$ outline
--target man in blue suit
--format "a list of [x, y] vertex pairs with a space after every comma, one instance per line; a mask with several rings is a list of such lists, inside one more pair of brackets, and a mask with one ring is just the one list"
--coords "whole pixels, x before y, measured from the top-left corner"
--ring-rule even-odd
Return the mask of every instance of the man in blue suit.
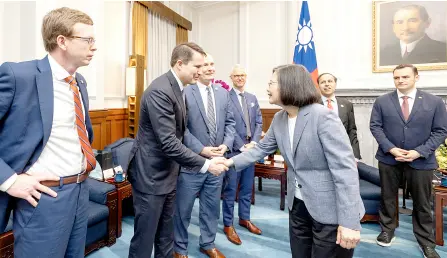
[[[210, 158], [223, 156], [226, 152], [232, 149], [235, 132], [233, 115], [231, 111], [231, 102], [228, 92], [220, 86], [211, 84], [215, 73], [214, 61], [211, 55], [207, 54], [198, 82], [184, 89], [187, 109], [187, 128], [184, 138], [184, 143], [188, 148], [206, 158]], [[191, 214], [197, 194], [199, 194], [200, 210], [199, 214], [200, 234], [200, 251], [210, 257], [217, 258], [225, 257], [214, 245], [220, 211], [220, 197], [223, 178], [223, 174], [209, 171], [202, 173], [181, 166], [177, 184], [177, 194], [174, 219], [174, 257], [179, 258], [187, 257], [188, 251], [188, 234], [187, 230], [190, 224]]]
[[371, 115], [370, 128], [371, 132], [379, 144], [376, 156], [379, 162], [379, 168], [381, 183], [381, 203], [379, 213], [381, 227], [382, 231], [377, 238], [377, 244], [383, 246], [390, 246], [395, 239], [394, 232], [397, 225], [396, 212], [398, 188], [402, 173], [405, 175], [413, 201], [413, 230], [416, 238], [425, 257], [432, 258], [440, 257], [435, 250], [435, 243], [432, 228], [433, 224], [430, 201], [432, 194], [432, 188], [433, 170], [438, 167], [434, 153], [437, 147], [447, 138], [447, 116], [446, 107], [441, 98], [415, 88], [419, 78], [417, 68], [412, 65], [398, 65], [393, 72], [395, 86], [397, 90], [380, 97], [375, 101]]
[[[233, 83], [233, 88], [230, 92], [230, 96], [232, 101], [232, 110], [236, 123], [236, 133], [234, 139], [233, 150], [228, 157], [232, 157], [247, 149], [251, 148], [260, 140], [262, 131], [262, 118], [261, 111], [256, 96], [245, 91], [245, 86], [247, 75], [243, 67], [236, 65], [233, 69], [230, 77]], [[224, 231], [229, 241], [238, 245], [242, 243], [233, 226], [234, 210], [234, 204], [239, 183], [240, 184], [239, 195], [239, 224], [255, 234], [261, 234], [261, 230], [254, 225], [250, 220], [250, 210], [253, 184], [254, 180], [254, 164], [237, 173], [234, 168], [230, 168], [227, 172], [225, 176], [224, 193], [223, 191], [224, 199], [222, 204], [223, 214]]]
[[90, 172], [96, 165], [91, 146], [93, 135], [92, 127], [88, 112], [89, 106], [85, 79], [76, 72], [77, 68], [88, 65], [96, 51], [92, 18], [80, 11], [67, 8], [59, 8], [48, 13], [43, 19], [42, 33], [45, 49], [49, 53], [44, 59], [18, 63], [5, 63], [0, 66], [0, 191], [0, 232], [3, 231], [10, 214], [10, 207], [14, 207], [13, 221], [14, 245], [14, 257], [24, 258], [33, 257], [83, 257], [87, 230], [89, 193], [85, 180]]

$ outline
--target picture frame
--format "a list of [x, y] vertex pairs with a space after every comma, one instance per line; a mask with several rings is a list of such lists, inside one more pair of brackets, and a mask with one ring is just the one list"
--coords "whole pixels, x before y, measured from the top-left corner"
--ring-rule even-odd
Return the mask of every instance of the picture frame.
[[413, 64], [420, 70], [442, 70], [447, 69], [447, 1], [373, 1], [372, 16], [372, 67], [373, 72], [391, 72], [398, 64]]

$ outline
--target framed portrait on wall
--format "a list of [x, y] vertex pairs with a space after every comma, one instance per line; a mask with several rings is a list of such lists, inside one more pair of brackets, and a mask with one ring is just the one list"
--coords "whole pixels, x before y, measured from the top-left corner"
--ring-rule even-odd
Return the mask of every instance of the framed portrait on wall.
[[373, 1], [373, 59], [373, 72], [388, 72], [393, 70], [396, 65], [403, 64], [413, 64], [420, 70], [436, 70], [447, 69], [447, 1]]

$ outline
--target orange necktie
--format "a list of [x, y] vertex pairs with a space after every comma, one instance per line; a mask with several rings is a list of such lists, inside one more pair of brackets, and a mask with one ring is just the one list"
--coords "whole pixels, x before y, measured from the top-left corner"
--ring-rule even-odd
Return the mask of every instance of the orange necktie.
[[96, 165], [96, 160], [87, 136], [85, 122], [84, 114], [82, 110], [82, 106], [78, 88], [76, 80], [71, 76], [69, 76], [63, 80], [70, 84], [71, 89], [73, 92], [74, 101], [75, 105], [76, 121], [77, 130], [82, 150], [87, 162], [86, 172], [88, 173], [94, 169]]
[[333, 110], [332, 102], [331, 99], [327, 99], [327, 107], [331, 110]]

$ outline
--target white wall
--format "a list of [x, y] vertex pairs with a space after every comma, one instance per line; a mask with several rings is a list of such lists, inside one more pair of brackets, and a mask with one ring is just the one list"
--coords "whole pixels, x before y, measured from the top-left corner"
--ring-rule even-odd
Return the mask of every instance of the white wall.
[[80, 68], [79, 72], [83, 74], [87, 81], [90, 101], [90, 109], [119, 108], [126, 107], [125, 86], [125, 68], [128, 62], [128, 27], [130, 3], [125, 1], [73, 0], [38, 0], [29, 2], [0, 2], [0, 34], [2, 38], [0, 42], [0, 63], [8, 61], [18, 62], [33, 59], [41, 59], [46, 55], [40, 33], [42, 20], [46, 13], [53, 9], [66, 6], [72, 8], [78, 9], [90, 15], [94, 22], [97, 46], [98, 50], [89, 66]]
[[[216, 78], [225, 80], [230, 83], [228, 75], [233, 65], [239, 63], [247, 67], [248, 72], [247, 90], [257, 95], [262, 108], [269, 108], [266, 92], [267, 84], [273, 67], [281, 64], [292, 63], [293, 53], [301, 5], [301, 1], [284, 1], [266, 2], [254, 1], [252, 2], [222, 2], [204, 3], [196, 9], [196, 17], [193, 27], [192, 40], [199, 44], [214, 56], [216, 64]], [[372, 73], [372, 1], [346, 0], [337, 1], [329, 0], [311, 0], [309, 4], [311, 19], [313, 26], [319, 72], [332, 72], [339, 78], [338, 89], [370, 89], [389, 88], [393, 87], [391, 73]], [[447, 71], [420, 71], [419, 87], [447, 87]]]

